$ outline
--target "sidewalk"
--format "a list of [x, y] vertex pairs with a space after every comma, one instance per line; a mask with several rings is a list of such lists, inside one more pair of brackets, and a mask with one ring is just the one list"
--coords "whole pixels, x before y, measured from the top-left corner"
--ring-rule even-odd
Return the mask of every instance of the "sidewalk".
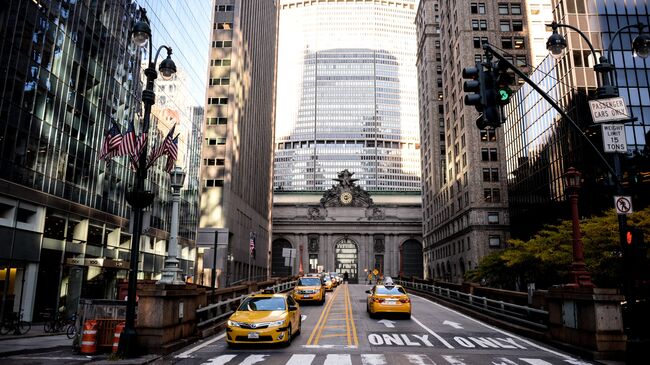
[[[67, 338], [66, 334], [57, 333], [53, 334], [44, 332], [42, 324], [35, 324], [27, 334], [23, 335], [12, 335], [0, 336], [0, 359], [12, 356], [41, 354], [59, 351], [69, 351], [72, 355], [72, 348], [73, 340]], [[85, 362], [91, 361], [93, 364], [104, 365], [135, 365], [148, 364], [160, 359], [163, 355], [150, 354], [131, 359], [110, 359], [110, 353], [99, 353], [95, 355], [87, 356], [82, 354], [72, 356], [79, 356], [79, 360]]]

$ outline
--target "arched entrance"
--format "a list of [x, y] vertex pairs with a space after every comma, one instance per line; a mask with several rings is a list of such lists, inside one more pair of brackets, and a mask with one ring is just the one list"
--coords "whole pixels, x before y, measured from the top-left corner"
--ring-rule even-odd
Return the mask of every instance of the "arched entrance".
[[342, 275], [347, 272], [348, 274], [348, 281], [351, 283], [358, 283], [358, 249], [355, 242], [347, 238], [338, 242], [335, 247], [335, 270]]
[[416, 240], [411, 239], [403, 243], [401, 249], [401, 268], [400, 273], [405, 277], [414, 277], [423, 278], [423, 258], [422, 245]]
[[285, 266], [285, 259], [282, 255], [283, 251], [283, 248], [292, 248], [291, 244], [285, 239], [278, 239], [272, 242], [272, 255], [271, 272], [271, 276], [276, 277], [282, 277], [291, 276], [292, 272], [290, 266]]

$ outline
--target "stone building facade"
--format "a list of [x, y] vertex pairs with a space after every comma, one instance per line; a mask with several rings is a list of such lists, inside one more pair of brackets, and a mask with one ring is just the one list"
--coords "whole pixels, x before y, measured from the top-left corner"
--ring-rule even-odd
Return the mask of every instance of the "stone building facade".
[[375, 268], [380, 275], [395, 277], [401, 275], [422, 277], [423, 271], [421, 225], [421, 198], [419, 193], [376, 192], [370, 193], [358, 186], [347, 169], [339, 173], [331, 189], [324, 192], [288, 192], [276, 191], [274, 196], [272, 248], [271, 253], [271, 276], [280, 276], [311, 272], [348, 272], [351, 282], [362, 282]]

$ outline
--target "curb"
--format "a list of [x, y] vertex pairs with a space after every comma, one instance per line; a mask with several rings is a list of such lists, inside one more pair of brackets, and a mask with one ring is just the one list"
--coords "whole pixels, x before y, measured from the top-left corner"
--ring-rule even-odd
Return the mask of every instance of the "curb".
[[71, 351], [71, 345], [58, 345], [54, 346], [42, 348], [36, 348], [16, 350], [12, 351], [0, 352], [0, 358], [8, 357], [12, 356], [30, 354], [36, 354], [44, 352], [48, 352], [52, 351], [70, 349]]

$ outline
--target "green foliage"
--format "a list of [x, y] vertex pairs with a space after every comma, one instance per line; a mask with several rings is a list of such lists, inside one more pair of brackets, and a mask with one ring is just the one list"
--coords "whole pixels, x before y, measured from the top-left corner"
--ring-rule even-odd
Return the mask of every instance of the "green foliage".
[[[540, 289], [555, 285], [567, 283], [569, 268], [572, 261], [572, 224], [569, 219], [557, 225], [547, 225], [528, 241], [523, 241], [514, 239], [507, 242], [507, 248], [484, 257], [477, 268], [466, 273], [465, 279], [474, 282], [478, 282], [486, 286], [509, 289], [523, 288], [526, 283], [536, 283], [536, 287]], [[622, 274], [622, 262], [620, 251], [617, 214], [612, 210], [603, 215], [581, 220], [581, 227], [585, 261], [586, 266], [596, 286], [601, 287], [619, 287], [623, 281]], [[650, 238], [650, 208], [628, 215], [628, 226], [634, 226], [645, 231], [646, 241]]]

